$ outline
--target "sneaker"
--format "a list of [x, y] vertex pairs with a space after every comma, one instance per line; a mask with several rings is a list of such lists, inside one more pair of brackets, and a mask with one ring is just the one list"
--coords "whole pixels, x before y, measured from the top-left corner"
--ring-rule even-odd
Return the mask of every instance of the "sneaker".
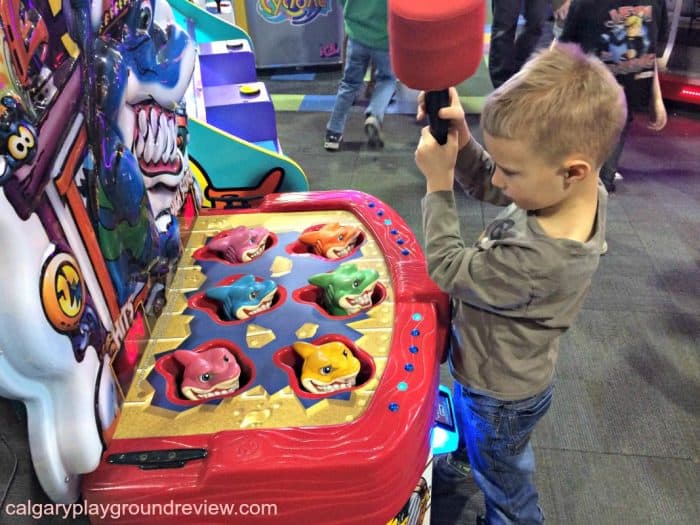
[[616, 186], [614, 182], [613, 181], [609, 181], [603, 180], [603, 183], [609, 195], [616, 191]]
[[449, 454], [438, 456], [434, 461], [434, 473], [443, 480], [452, 483], [462, 482], [471, 476], [471, 468], [467, 460], [460, 458], [460, 454], [456, 453], [449, 453]]
[[338, 151], [340, 148], [340, 144], [342, 140], [342, 134], [334, 133], [330, 131], [326, 131], [325, 139], [324, 144], [324, 148], [329, 151]]
[[369, 146], [382, 148], [384, 145], [381, 129], [381, 125], [376, 117], [370, 114], [366, 119], [364, 125], [365, 134], [367, 135], [368, 141]]

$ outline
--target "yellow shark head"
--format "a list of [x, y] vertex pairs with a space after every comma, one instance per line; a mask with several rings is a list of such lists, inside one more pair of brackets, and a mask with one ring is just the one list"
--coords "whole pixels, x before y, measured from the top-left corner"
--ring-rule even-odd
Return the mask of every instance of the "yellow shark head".
[[338, 341], [332, 341], [318, 346], [304, 342], [296, 342], [291, 346], [304, 360], [301, 375], [302, 386], [309, 392], [319, 394], [325, 394], [355, 386], [356, 378], [360, 370], [360, 362], [346, 345]]

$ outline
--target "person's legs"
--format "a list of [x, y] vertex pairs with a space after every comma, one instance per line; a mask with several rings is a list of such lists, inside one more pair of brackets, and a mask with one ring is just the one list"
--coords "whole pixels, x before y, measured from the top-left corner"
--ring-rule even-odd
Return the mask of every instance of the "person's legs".
[[520, 11], [521, 0], [492, 0], [492, 15], [491, 38], [489, 50], [489, 61], [488, 65], [490, 77], [494, 88], [498, 87], [514, 74], [518, 70], [515, 58], [515, 37], [518, 19]]
[[396, 86], [396, 78], [391, 67], [390, 56], [388, 50], [380, 50], [374, 49], [371, 53], [372, 61], [375, 67], [375, 85], [371, 96], [370, 101], [365, 113], [374, 115], [378, 120], [380, 124], [383, 123], [384, 115], [394, 93]]
[[601, 167], [600, 172], [600, 178], [606, 189], [610, 194], [616, 190], [615, 179], [615, 175], [618, 171], [619, 160], [623, 151], [626, 138], [632, 118], [631, 112], [630, 110], [627, 121], [621, 133], [619, 140], [611, 154]]
[[387, 108], [395, 91], [396, 80], [391, 67], [390, 56], [388, 50], [383, 50], [373, 49], [371, 52], [371, 59], [376, 71], [375, 78], [376, 82], [371, 96], [369, 104], [365, 112], [367, 117], [364, 124], [364, 128], [370, 146], [383, 147], [383, 135], [381, 130], [384, 117]]
[[330, 118], [326, 126], [327, 131], [340, 135], [343, 133], [349, 112], [363, 83], [364, 77], [370, 58], [370, 52], [369, 48], [354, 40], [348, 38], [346, 62], [342, 78], [339, 85], [333, 110]]
[[543, 32], [543, 28], [547, 14], [547, 8], [548, 4], [547, 0], [525, 0], [525, 8], [524, 13], [525, 21], [525, 25], [523, 29], [518, 35], [515, 42], [515, 63], [516, 71], [520, 69], [530, 56], [534, 50]]
[[467, 453], [465, 438], [464, 425], [462, 421], [463, 405], [462, 387], [458, 381], [454, 381], [453, 386], [453, 402], [455, 417], [455, 424], [459, 432], [458, 450], [436, 458], [434, 464], [434, 475], [439, 477], [443, 481], [450, 483], [457, 484], [465, 481], [471, 474], [471, 470]]
[[541, 393], [522, 401], [503, 401], [463, 389], [459, 405], [461, 409], [467, 448], [472, 471], [476, 483], [485, 494], [486, 522], [490, 525], [541, 525], [545, 519], [538, 503], [538, 495], [534, 483], [535, 459], [529, 438], [535, 425], [546, 412], [551, 402], [553, 385]]

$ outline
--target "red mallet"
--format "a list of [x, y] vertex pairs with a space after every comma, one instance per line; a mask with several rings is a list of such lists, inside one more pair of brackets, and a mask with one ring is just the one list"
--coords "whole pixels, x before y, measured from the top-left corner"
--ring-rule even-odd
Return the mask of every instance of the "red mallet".
[[468, 78], [476, 71], [482, 59], [486, 2], [482, 0], [388, 0], [388, 23], [392, 66], [397, 77], [408, 87], [425, 91], [425, 103], [432, 134], [439, 144], [445, 144], [447, 139], [447, 122], [437, 116], [439, 109], [449, 105], [449, 87], [456, 85]]

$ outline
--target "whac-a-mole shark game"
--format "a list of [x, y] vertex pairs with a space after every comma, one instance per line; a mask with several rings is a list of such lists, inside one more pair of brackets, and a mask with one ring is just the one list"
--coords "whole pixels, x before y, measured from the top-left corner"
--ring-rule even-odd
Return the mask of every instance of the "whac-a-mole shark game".
[[[439, 367], [447, 342], [447, 297], [428, 279], [421, 248], [402, 219], [387, 204], [359, 191], [309, 192], [302, 170], [282, 153], [276, 136], [273, 110], [261, 112], [261, 104], [271, 104], [260, 82], [250, 91], [252, 42], [244, 32], [184, 0], [74, 0], [66, 1], [0, 0], [0, 142], [0, 263], [5, 297], [0, 318], [0, 395], [25, 404], [33, 466], [47, 499], [57, 503], [85, 502], [84, 513], [94, 523], [148, 523], [380, 525], [426, 524], [429, 520], [431, 436], [436, 417]], [[251, 98], [244, 106], [257, 113], [222, 131], [205, 121], [213, 81], [199, 64], [211, 54], [223, 55], [228, 88]], [[250, 143], [241, 122], [270, 129], [272, 134]], [[246, 112], [231, 100], [233, 121]], [[251, 66], [242, 78], [240, 62]]]

